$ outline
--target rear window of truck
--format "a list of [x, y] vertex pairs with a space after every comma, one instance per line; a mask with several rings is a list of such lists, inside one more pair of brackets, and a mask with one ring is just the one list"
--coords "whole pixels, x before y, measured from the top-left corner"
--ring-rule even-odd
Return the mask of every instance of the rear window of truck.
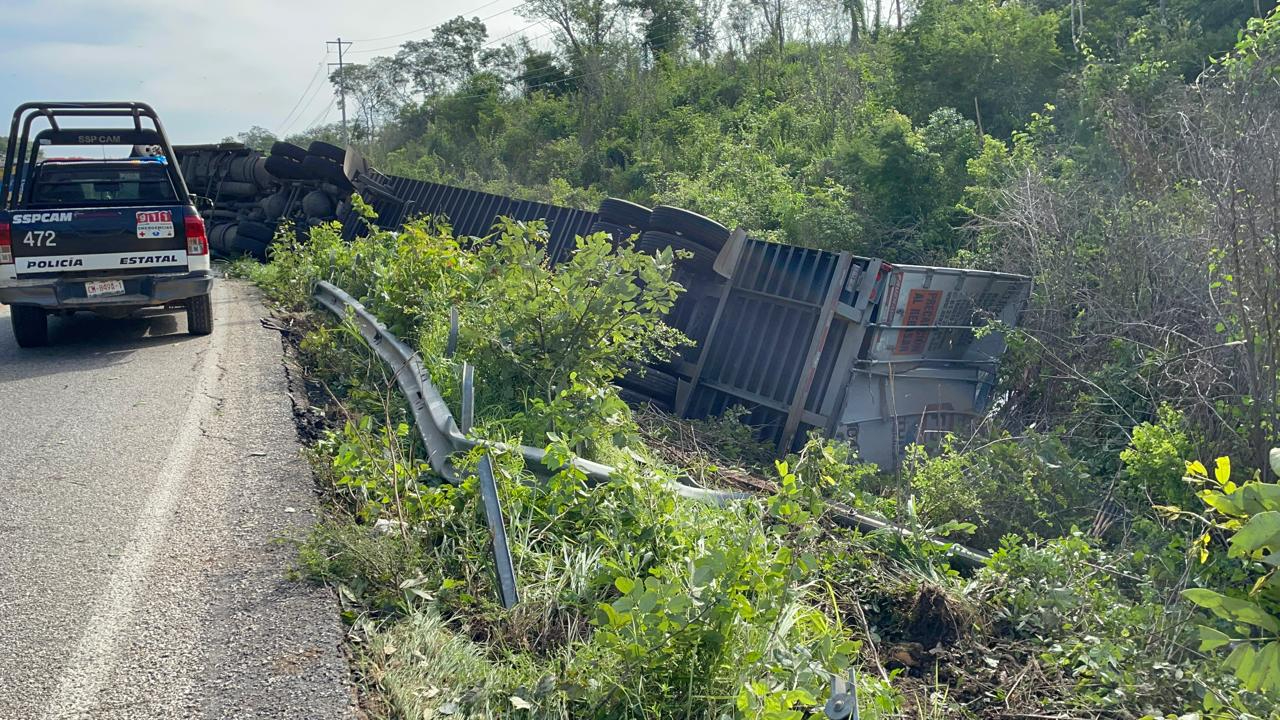
[[165, 166], [161, 164], [136, 162], [121, 165], [94, 163], [61, 165], [45, 164], [37, 167], [31, 186], [28, 204], [34, 207], [80, 207], [98, 205], [156, 204], [176, 201], [177, 196]]

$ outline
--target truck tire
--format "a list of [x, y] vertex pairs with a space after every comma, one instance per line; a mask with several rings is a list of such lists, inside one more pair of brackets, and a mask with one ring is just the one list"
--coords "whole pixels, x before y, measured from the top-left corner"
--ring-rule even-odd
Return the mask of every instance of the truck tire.
[[617, 198], [607, 198], [600, 203], [599, 210], [599, 216], [602, 221], [614, 224], [634, 227], [641, 231], [648, 229], [650, 217], [650, 209], [641, 205]]
[[711, 249], [718, 252], [729, 238], [730, 230], [712, 219], [684, 209], [667, 206], [658, 206], [652, 211], [649, 223], [649, 228], [686, 237]]
[[321, 156], [310, 155], [302, 163], [303, 170], [316, 179], [333, 184], [342, 192], [348, 193], [354, 190], [354, 186], [344, 173], [341, 165]]
[[300, 163], [307, 156], [307, 151], [301, 147], [293, 144], [281, 141], [278, 141], [273, 143], [270, 149], [270, 156], [283, 157]]
[[301, 162], [282, 155], [273, 155], [267, 158], [264, 166], [267, 172], [276, 178], [283, 180], [310, 180], [317, 179], [303, 169]]
[[639, 229], [629, 226], [620, 225], [602, 220], [592, 224], [589, 229], [589, 233], [603, 232], [607, 233], [611, 238], [615, 246], [632, 237], [641, 233]]
[[205, 294], [187, 299], [185, 303], [187, 316], [188, 332], [192, 335], [209, 335], [213, 329], [213, 312], [210, 294]]
[[633, 367], [628, 374], [617, 380], [617, 384], [623, 388], [642, 395], [661, 407], [669, 408], [674, 405], [678, 382], [678, 378], [672, 374], [650, 366]]
[[653, 253], [661, 250], [669, 246], [674, 250], [685, 250], [693, 255], [689, 258], [676, 258], [677, 267], [681, 266], [697, 274], [708, 274], [713, 272], [713, 265], [719, 252], [687, 238], [663, 232], [650, 230], [644, 233], [637, 245], [637, 249], [646, 253]]
[[346, 154], [346, 149], [321, 141], [314, 141], [309, 145], [307, 150], [308, 154], [325, 158], [340, 165], [345, 162]]
[[42, 308], [36, 306], [14, 305], [11, 309], [11, 321], [13, 333], [19, 347], [26, 348], [41, 347], [48, 345], [48, 333], [47, 312]]
[[245, 220], [239, 223], [237, 232], [237, 236], [241, 238], [257, 240], [268, 244], [274, 237], [274, 231], [273, 227], [265, 223]]
[[270, 242], [242, 236], [236, 234], [231, 241], [229, 255], [236, 257], [247, 255], [264, 262], [268, 260], [268, 250]]

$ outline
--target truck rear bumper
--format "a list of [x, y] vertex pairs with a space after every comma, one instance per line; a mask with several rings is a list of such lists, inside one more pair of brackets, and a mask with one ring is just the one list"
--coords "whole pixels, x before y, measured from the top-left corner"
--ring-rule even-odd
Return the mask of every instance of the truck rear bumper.
[[164, 275], [91, 278], [91, 281], [117, 279], [124, 282], [125, 294], [112, 296], [90, 298], [86, 296], [85, 279], [69, 280], [9, 281], [0, 286], [0, 303], [15, 305], [32, 305], [51, 310], [68, 309], [90, 310], [96, 307], [143, 307], [167, 304], [206, 294], [212, 289], [213, 277], [209, 271], [199, 271], [182, 275]]

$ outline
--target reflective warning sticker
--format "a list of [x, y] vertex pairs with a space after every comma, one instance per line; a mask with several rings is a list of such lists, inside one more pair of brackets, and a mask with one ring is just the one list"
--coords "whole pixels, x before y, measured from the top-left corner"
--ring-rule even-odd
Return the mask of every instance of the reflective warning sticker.
[[[939, 309], [942, 292], [938, 290], [912, 289], [909, 294], [901, 325], [907, 326], [931, 326], [935, 322]], [[904, 330], [900, 331], [894, 353], [898, 355], [914, 355], [923, 353], [930, 334], [929, 330]]]
[[165, 210], [157, 211], [142, 211], [136, 213], [137, 235], [138, 239], [159, 239], [176, 237], [171, 211]]

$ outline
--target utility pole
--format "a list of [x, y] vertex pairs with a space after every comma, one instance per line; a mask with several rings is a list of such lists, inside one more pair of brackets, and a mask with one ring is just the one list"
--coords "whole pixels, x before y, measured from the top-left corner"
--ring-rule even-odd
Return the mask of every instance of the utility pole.
[[[342, 41], [340, 36], [334, 41], [326, 41], [326, 48], [336, 45], [337, 49], [338, 59], [338, 63], [328, 63], [328, 67], [332, 68], [336, 65], [340, 75], [344, 66], [343, 54], [345, 49], [349, 47], [353, 43]], [[339, 82], [338, 87], [340, 97], [339, 100], [344, 138], [347, 143], [350, 144], [350, 135], [347, 125], [345, 92], [343, 84]]]

